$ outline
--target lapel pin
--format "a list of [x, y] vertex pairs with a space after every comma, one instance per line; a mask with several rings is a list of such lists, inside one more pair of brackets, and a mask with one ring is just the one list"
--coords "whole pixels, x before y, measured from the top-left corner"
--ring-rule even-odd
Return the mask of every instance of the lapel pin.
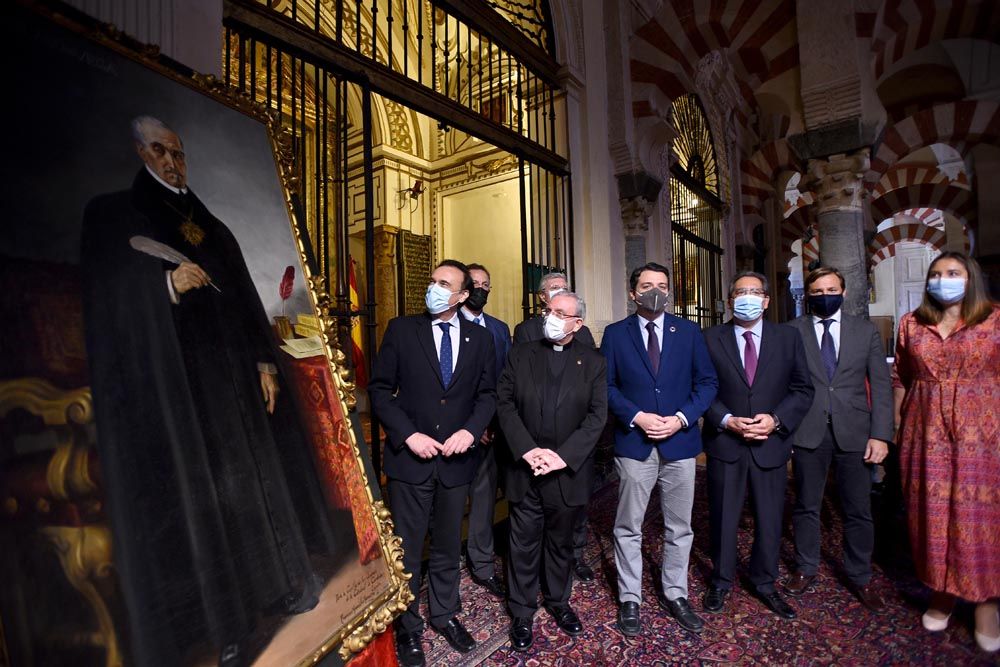
[[469, 337], [465, 337], [465, 342], [469, 342], [470, 341]]
[[582, 361], [581, 360], [577, 360], [577, 362], [575, 362], [579, 365], [582, 365]]
[[671, 326], [670, 325], [669, 330], [671, 333], [676, 332], [676, 328], [675, 326]]

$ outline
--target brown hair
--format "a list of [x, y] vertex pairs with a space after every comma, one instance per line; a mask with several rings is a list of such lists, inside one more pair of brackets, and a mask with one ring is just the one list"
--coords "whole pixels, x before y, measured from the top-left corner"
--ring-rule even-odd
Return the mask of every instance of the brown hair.
[[840, 271], [833, 267], [818, 267], [809, 273], [805, 279], [805, 291], [809, 289], [812, 283], [828, 275], [835, 275], [839, 280], [842, 290], [846, 289], [846, 282], [844, 277]]
[[960, 252], [947, 251], [942, 253], [930, 263], [925, 281], [925, 288], [921, 304], [914, 312], [915, 317], [921, 324], [932, 325], [939, 323], [943, 319], [944, 307], [926, 291], [926, 284], [930, 276], [930, 272], [937, 263], [945, 259], [953, 259], [963, 265], [968, 274], [967, 284], [962, 303], [961, 317], [966, 326], [973, 326], [987, 319], [995, 307], [987, 292], [981, 268], [976, 260]]

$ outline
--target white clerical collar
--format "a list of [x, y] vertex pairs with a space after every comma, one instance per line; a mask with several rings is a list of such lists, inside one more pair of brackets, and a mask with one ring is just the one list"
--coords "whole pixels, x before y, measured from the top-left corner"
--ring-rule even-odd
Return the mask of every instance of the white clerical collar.
[[485, 313], [481, 311], [479, 315], [475, 315], [464, 306], [462, 306], [459, 311], [466, 320], [475, 323], [479, 320], [485, 323]]
[[161, 178], [147, 165], [145, 165], [147, 172], [161, 185], [176, 194], [186, 194], [188, 190], [187, 188], [178, 188], [167, 183]]
[[552, 349], [556, 352], [561, 352], [565, 349], [563, 345], [553, 344]]

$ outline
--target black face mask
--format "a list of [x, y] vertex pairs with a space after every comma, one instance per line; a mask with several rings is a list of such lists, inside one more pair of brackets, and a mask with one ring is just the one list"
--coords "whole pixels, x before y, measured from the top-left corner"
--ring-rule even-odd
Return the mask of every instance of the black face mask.
[[489, 291], [482, 288], [473, 288], [465, 302], [465, 306], [469, 309], [477, 312], [482, 311], [486, 304], [489, 296]]
[[817, 316], [824, 319], [829, 317], [836, 313], [841, 307], [843, 302], [843, 294], [821, 294], [819, 295], [808, 295], [807, 299], [811, 312]]

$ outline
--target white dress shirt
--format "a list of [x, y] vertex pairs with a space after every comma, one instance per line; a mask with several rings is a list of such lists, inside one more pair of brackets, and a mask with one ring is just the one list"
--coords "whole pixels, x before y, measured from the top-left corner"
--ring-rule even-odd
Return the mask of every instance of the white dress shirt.
[[[663, 345], [663, 330], [665, 317], [664, 313], [660, 313], [654, 320], [648, 320], [637, 314], [637, 324], [639, 328], [644, 347], [648, 350], [649, 340], [649, 332], [647, 326], [651, 321], [654, 326], [653, 330], [657, 338], [658, 348], [662, 355]], [[688, 420], [682, 412], [679, 411], [675, 413], [685, 429], [688, 425]], [[634, 427], [635, 418], [643, 411], [638, 411], [630, 423], [630, 427]]]
[[466, 320], [479, 325], [485, 328], [486, 326], [485, 313], [481, 311], [478, 316], [471, 313], [468, 309], [463, 306], [459, 311]]
[[[829, 329], [834, 344], [835, 354], [839, 360], [841, 319], [841, 310], [839, 310], [827, 319], [832, 320]], [[823, 318], [813, 315], [814, 324], [814, 328], [816, 335], [818, 344], [822, 350], [822, 340], [824, 331]]]
[[[741, 363], [745, 368], [745, 355], [746, 341], [744, 337], [744, 332], [749, 331], [753, 334], [752, 336], [759, 362], [761, 346], [763, 326], [763, 317], [761, 317], [754, 326], [748, 329], [736, 324], [733, 328], [739, 353]], [[727, 413], [721, 420], [721, 427], [725, 428], [728, 421], [732, 413]]]
[[[449, 333], [452, 345], [452, 370], [454, 371], [457, 365], [460, 341], [460, 323], [457, 312], [448, 320], [444, 320], [452, 325], [449, 329]], [[433, 322], [432, 329], [437, 356], [440, 362], [441, 348], [441, 343], [443, 336], [443, 331], [440, 325], [442, 320], [436, 318]]]

